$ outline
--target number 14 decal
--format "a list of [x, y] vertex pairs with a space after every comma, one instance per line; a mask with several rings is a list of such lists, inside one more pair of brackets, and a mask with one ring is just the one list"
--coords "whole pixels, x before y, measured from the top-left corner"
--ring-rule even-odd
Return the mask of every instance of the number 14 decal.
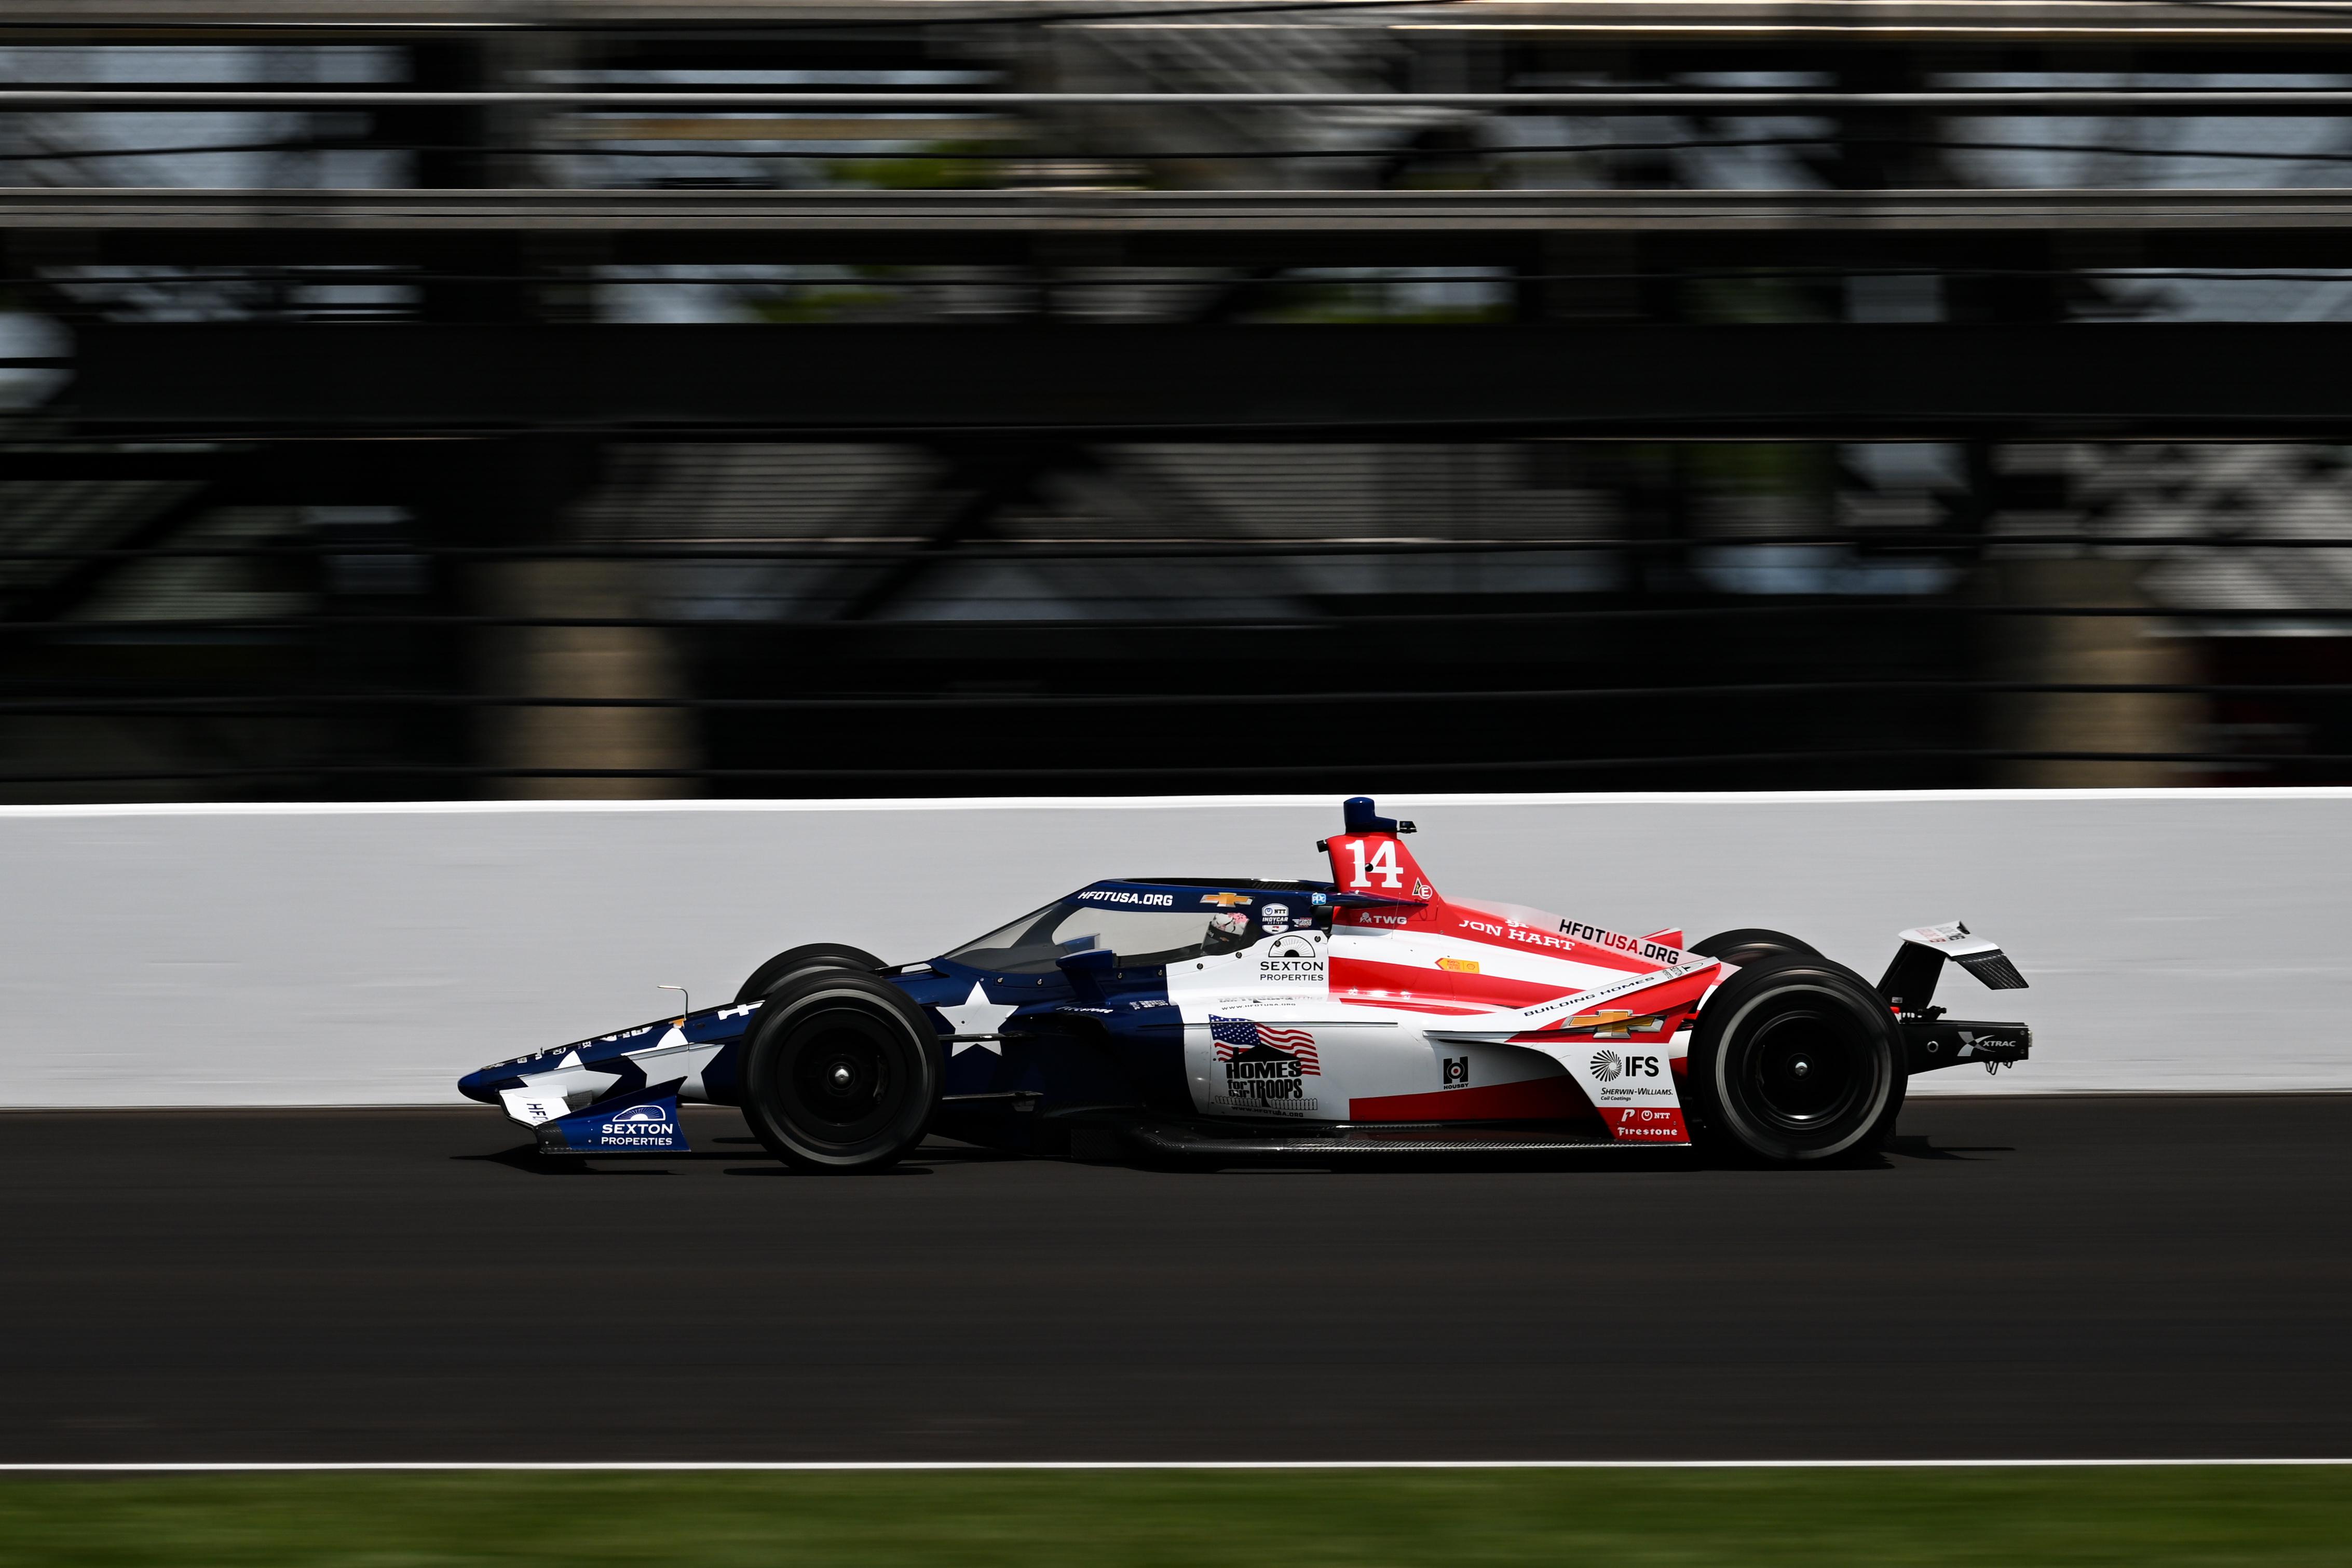
[[1370, 876], [1375, 873], [1382, 879], [1381, 885], [1391, 889], [1402, 888], [1402, 876], [1397, 856], [1398, 846], [1393, 840], [1383, 841], [1368, 860], [1365, 842], [1360, 839], [1349, 843], [1354, 859], [1355, 875], [1349, 886], [1360, 888], [1371, 886]]

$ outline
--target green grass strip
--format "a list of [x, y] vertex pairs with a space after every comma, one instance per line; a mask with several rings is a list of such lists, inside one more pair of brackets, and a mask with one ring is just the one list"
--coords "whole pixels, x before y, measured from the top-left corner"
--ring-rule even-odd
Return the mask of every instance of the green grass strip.
[[2095, 1469], [793, 1473], [499, 1473], [218, 1475], [0, 1479], [0, 1564], [428, 1568], [447, 1564], [677, 1564], [862, 1568], [1106, 1568], [1110, 1565], [1360, 1568], [1483, 1564], [1873, 1564], [2330, 1565], [2352, 1563], [2352, 1470], [2284, 1468]]

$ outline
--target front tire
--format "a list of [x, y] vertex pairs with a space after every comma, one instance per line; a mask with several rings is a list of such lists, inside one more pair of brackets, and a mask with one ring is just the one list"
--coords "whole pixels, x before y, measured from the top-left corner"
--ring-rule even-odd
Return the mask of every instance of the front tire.
[[898, 988], [870, 975], [830, 968], [803, 975], [769, 992], [745, 1049], [743, 1112], [751, 1129], [772, 1154], [799, 1171], [842, 1174], [881, 1170], [900, 1160], [925, 1137], [940, 1100], [944, 1067], [940, 1040], [924, 1011]]
[[734, 1005], [758, 1001], [781, 984], [802, 974], [827, 969], [843, 969], [870, 974], [885, 967], [883, 960], [865, 951], [843, 944], [819, 943], [800, 946], [774, 956], [754, 970], [739, 989]]
[[1705, 1125], [1717, 1136], [1759, 1159], [1779, 1164], [1817, 1163], [1874, 1151], [1891, 1132], [1904, 1095], [1906, 1065], [1902, 1039], [1883, 998], [1855, 972], [1812, 954], [1782, 954], [1740, 967], [1710, 997], [1693, 1036], [1687, 1081]]

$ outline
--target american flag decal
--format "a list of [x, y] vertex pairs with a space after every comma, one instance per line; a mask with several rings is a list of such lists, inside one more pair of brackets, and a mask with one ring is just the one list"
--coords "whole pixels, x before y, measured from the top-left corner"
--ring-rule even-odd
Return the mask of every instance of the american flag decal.
[[1288, 1053], [1298, 1061], [1301, 1073], [1319, 1075], [1319, 1057], [1312, 1034], [1306, 1030], [1282, 1027], [1245, 1019], [1225, 1019], [1211, 1015], [1210, 1023], [1216, 1061], [1231, 1061], [1237, 1053], [1260, 1046]]

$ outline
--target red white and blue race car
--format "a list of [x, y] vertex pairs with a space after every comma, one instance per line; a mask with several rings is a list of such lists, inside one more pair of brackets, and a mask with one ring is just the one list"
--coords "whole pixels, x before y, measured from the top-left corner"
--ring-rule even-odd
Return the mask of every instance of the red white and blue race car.
[[1892, 1132], [1911, 1073], [1965, 1063], [2005, 1065], [2029, 1054], [2025, 1025], [1952, 1020], [1930, 1002], [1948, 959], [1995, 989], [2026, 985], [2002, 950], [1957, 923], [1903, 931], [1895, 959], [1875, 986], [1794, 937], [1757, 928], [1725, 932], [1685, 948], [1681, 931], [1629, 934], [1529, 907], [1444, 896], [1402, 841], [1414, 828], [1348, 800], [1342, 832], [1325, 841], [1331, 881], [1152, 877], [1102, 880], [928, 962], [898, 966], [838, 944], [798, 946], [760, 967], [731, 1003], [485, 1067], [458, 1086], [536, 1131], [543, 1154], [657, 1153], [685, 1148], [679, 1101], [734, 1103], [774, 1155], [806, 1171], [871, 1171], [898, 1161], [929, 1134], [1039, 1155], [1207, 1164], [1511, 1154], [1603, 1147], [1687, 1148], [1696, 1142], [1769, 1163], [1822, 1162], [1874, 1151]]

